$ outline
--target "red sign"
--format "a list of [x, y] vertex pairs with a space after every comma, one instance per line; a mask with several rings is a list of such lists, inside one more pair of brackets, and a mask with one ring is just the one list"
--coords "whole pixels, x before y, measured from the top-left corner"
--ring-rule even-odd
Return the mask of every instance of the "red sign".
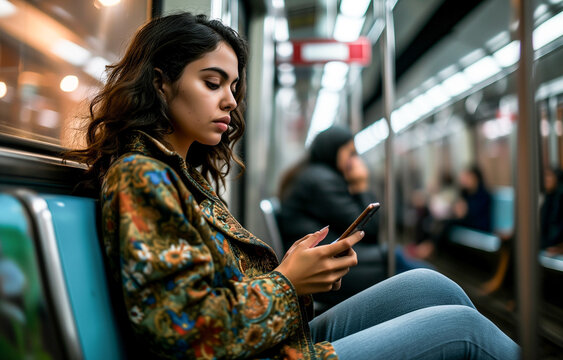
[[340, 61], [348, 63], [356, 63], [364, 66], [370, 64], [372, 51], [370, 41], [365, 37], [359, 37], [356, 41], [348, 42], [341, 42], [331, 39], [323, 39], [301, 40], [292, 41], [293, 49], [293, 54], [291, 59], [291, 63], [297, 65], [305, 65], [322, 63], [326, 63], [332, 61]]

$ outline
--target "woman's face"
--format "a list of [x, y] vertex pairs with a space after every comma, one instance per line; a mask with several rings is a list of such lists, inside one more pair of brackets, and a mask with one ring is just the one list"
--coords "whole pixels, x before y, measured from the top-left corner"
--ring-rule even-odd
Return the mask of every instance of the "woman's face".
[[355, 145], [353, 140], [350, 141], [343, 145], [338, 149], [336, 163], [338, 170], [344, 174], [346, 174], [352, 164], [352, 160], [354, 156], [357, 156]]
[[544, 173], [544, 183], [545, 191], [549, 193], [555, 189], [557, 184], [557, 180], [556, 176], [554, 172], [550, 170], [546, 170]]
[[227, 131], [230, 120], [230, 112], [236, 108], [237, 104], [234, 97], [237, 82], [239, 77], [237, 56], [232, 48], [222, 41], [215, 50], [207, 53], [202, 57], [186, 65], [180, 78], [173, 84], [165, 83], [161, 86], [168, 104], [169, 115], [174, 127], [174, 132], [165, 138], [173, 146], [175, 151], [185, 156], [191, 144], [195, 141], [205, 145], [216, 145], [220, 142], [222, 134]]

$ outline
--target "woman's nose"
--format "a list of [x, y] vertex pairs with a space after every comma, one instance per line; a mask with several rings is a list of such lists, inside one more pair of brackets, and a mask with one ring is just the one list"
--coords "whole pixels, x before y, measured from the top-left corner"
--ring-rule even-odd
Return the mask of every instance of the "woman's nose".
[[237, 107], [237, 103], [235, 99], [234, 95], [230, 89], [228, 90], [227, 90], [221, 106], [223, 110], [231, 111], [235, 109]]

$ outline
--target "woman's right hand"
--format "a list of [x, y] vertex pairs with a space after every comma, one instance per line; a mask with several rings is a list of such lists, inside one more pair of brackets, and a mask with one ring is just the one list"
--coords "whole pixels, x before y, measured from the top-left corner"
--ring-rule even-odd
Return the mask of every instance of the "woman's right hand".
[[357, 258], [352, 246], [361, 240], [364, 234], [363, 232], [357, 232], [332, 244], [319, 246], [313, 246], [327, 236], [328, 228], [312, 233], [299, 240], [288, 250], [281, 263], [275, 270], [281, 273], [290, 280], [296, 290], [298, 295], [302, 295], [330, 291], [334, 286], [349, 270], [350, 267], [357, 265]]

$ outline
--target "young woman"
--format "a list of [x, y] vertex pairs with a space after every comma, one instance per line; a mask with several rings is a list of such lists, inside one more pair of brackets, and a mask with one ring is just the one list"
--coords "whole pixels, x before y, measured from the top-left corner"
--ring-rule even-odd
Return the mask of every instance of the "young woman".
[[72, 157], [89, 163], [91, 176], [101, 189], [103, 239], [113, 274], [119, 283], [130, 326], [127, 331], [134, 340], [129, 346], [140, 351], [144, 358], [246, 358], [323, 359], [426, 358], [471, 354], [481, 358], [516, 359], [519, 347], [477, 311], [462, 290], [449, 280], [429, 270], [407, 272], [369, 289], [312, 321], [310, 294], [339, 288], [340, 280], [357, 261], [352, 246], [361, 240], [363, 233], [357, 233], [332, 245], [311, 247], [328, 233], [326, 229], [307, 235], [295, 244], [279, 263], [272, 249], [243, 228], [231, 215], [209, 183], [221, 184], [232, 160], [240, 165], [231, 148], [243, 133], [242, 103], [245, 91], [246, 44], [237, 34], [217, 21], [182, 13], [152, 20], [136, 34], [122, 60], [111, 68], [107, 83], [91, 105], [86, 150], [71, 152]]

